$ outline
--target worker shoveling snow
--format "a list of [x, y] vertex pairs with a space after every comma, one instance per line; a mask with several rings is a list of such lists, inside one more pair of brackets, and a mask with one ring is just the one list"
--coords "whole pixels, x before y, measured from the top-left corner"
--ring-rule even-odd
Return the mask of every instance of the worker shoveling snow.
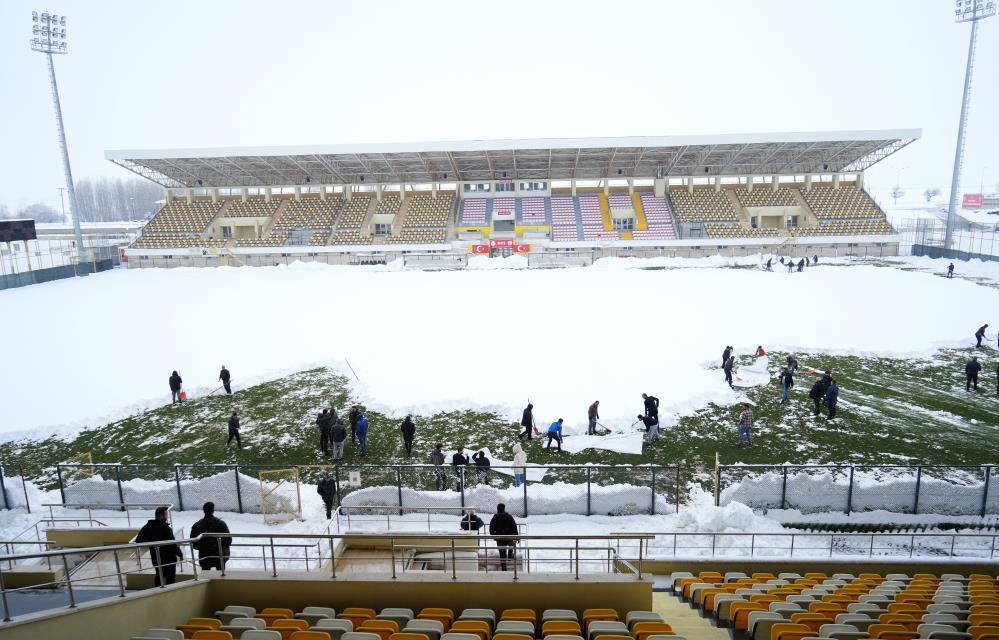
[[747, 367], [740, 367], [737, 372], [733, 375], [733, 385], [737, 387], [751, 387], [767, 385], [770, 381], [771, 377], [769, 370], [769, 357], [765, 355], [757, 358], [753, 364]]

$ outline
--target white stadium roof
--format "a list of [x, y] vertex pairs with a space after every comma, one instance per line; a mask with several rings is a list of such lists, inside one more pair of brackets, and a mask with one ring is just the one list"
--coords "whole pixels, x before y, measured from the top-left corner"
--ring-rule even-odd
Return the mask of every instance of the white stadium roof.
[[430, 142], [141, 150], [114, 150], [105, 152], [106, 159], [167, 187], [238, 187], [362, 183], [417, 183], [508, 179], [519, 180], [548, 180], [688, 176], [795, 174], [862, 171], [920, 137], [920, 129], [648, 137], [514, 139]]

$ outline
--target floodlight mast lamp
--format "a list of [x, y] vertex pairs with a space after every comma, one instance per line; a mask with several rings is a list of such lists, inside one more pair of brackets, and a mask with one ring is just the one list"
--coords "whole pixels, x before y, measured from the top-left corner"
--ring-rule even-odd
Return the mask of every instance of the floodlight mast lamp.
[[[41, 12], [32, 11], [33, 37], [30, 42], [32, 50], [46, 55], [57, 126], [57, 133], [62, 155], [65, 181], [69, 197], [70, 211], [73, 220], [75, 239], [79, 263], [86, 261], [86, 256], [79, 216], [80, 211], [78, 207], [65, 134], [53, 59], [53, 54], [67, 54], [66, 31], [66, 16]], [[88, 275], [87, 269], [76, 269], [78, 277]]]
[[955, 0], [955, 21], [959, 23], [968, 22], [972, 23], [969, 45], [955, 157], [952, 178], [944, 244], [945, 249], [951, 249], [956, 218], [959, 187], [965, 141], [965, 132], [968, 115], [978, 24], [982, 20], [995, 14], [996, 8], [996, 0]]

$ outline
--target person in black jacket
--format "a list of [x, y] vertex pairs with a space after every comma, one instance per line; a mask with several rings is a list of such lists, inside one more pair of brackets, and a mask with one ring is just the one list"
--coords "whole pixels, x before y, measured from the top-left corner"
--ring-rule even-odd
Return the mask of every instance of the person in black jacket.
[[722, 358], [722, 367], [724, 367], [728, 361], [729, 358], [732, 354], [732, 347], [727, 345], [723, 351]]
[[346, 427], [338, 416], [333, 423], [331, 430], [332, 456], [333, 460], [344, 460], [344, 445], [346, 438]]
[[320, 431], [320, 447], [324, 456], [329, 456], [329, 446], [332, 423], [332, 418], [327, 409], [324, 408], [317, 418], [316, 421]]
[[[217, 537], [207, 537], [193, 544], [198, 553], [199, 563], [202, 570], [215, 569], [222, 570], [229, 557], [232, 540], [231, 536], [221, 536]], [[215, 504], [209, 501], [203, 504], [204, 518], [193, 524], [190, 531], [190, 538], [197, 538], [203, 534], [229, 534], [229, 529], [224, 521], [214, 516]]]
[[444, 466], [445, 462], [445, 457], [442, 450], [442, 443], [437, 443], [431, 455], [431, 462], [434, 468], [433, 470], [435, 478], [436, 490], [441, 491], [447, 489], [447, 477], [446, 470]]
[[813, 415], [818, 416], [820, 412], [820, 404], [824, 397], [831, 383], [831, 372], [827, 371], [822, 377], [814, 383], [809, 393], [809, 397], [814, 400], [814, 408]]
[[230, 373], [223, 364], [218, 378], [222, 383], [224, 388], [227, 395], [231, 395], [232, 393], [230, 383]]
[[976, 341], [976, 348], [981, 348], [981, 343], [985, 336], [986, 330], [989, 325], [985, 324], [978, 329], [975, 334]]
[[[334, 478], [330, 475], [329, 471], [324, 471], [322, 476], [317, 486], [317, 492], [321, 497], [325, 506], [327, 519], [332, 518], [332, 509], [334, 500], [336, 493], [336, 486]], [[344, 428], [341, 421], [341, 429]]]
[[452, 463], [456, 477], [456, 490], [461, 493], [466, 468], [469, 464], [469, 460], [467, 456], [464, 455], [464, 448], [459, 446], [457, 451], [452, 457]]
[[351, 432], [352, 445], [356, 445], [356, 439], [357, 423], [360, 416], [360, 411], [357, 405], [353, 405], [348, 415]]
[[149, 547], [150, 556], [154, 569], [154, 586], [159, 587], [175, 583], [176, 563], [184, 557], [178, 545], [174, 541], [174, 534], [167, 520], [167, 507], [157, 507], [154, 514], [154, 519], [148, 521], [140, 530], [135, 540], [136, 543], [144, 543], [164, 541], [171, 541], [171, 544], [158, 545]]
[[981, 369], [981, 365], [976, 356], [973, 356], [970, 361], [966, 364], [965, 370], [966, 376], [966, 391], [970, 391], [972, 384], [977, 392], [978, 388], [978, 376]]
[[801, 260], [800, 258], [797, 266], [797, 270], [798, 272], [802, 272], [805, 265], [805, 261], [803, 257]]
[[519, 434], [518, 438], [522, 440], [526, 436], [528, 440], [532, 440], [532, 433], [534, 424], [533, 411], [533, 404], [529, 403], [528, 404], [523, 412], [520, 424], [524, 427], [524, 431]]
[[407, 415], [400, 426], [404, 442], [404, 446], [407, 457], [411, 457], [416, 428], [414, 421], [412, 419], [411, 415]]
[[723, 369], [725, 376], [725, 382], [729, 384], [730, 387], [733, 387], [733, 379], [734, 357], [733, 355], [730, 355], [728, 359], [724, 364]]
[[644, 393], [642, 395], [644, 403], [644, 411], [646, 416], [658, 420], [659, 399]]
[[480, 484], [488, 484], [488, 473], [491, 465], [490, 461], [482, 449], [478, 451], [478, 452], [472, 455], [472, 461], [476, 464], [477, 482]]
[[793, 387], [794, 382], [792, 374], [787, 366], [785, 367], [780, 374], [779, 380], [782, 392], [782, 399], [780, 403], [781, 404], [787, 403], [790, 388]]
[[794, 356], [789, 354], [786, 359], [786, 364], [787, 368], [792, 375], [794, 374], [799, 366], [798, 362]]
[[182, 378], [175, 369], [169, 378], [169, 384], [172, 395], [172, 403], [177, 403], [182, 402], [181, 395], [180, 397], [182, 382]]
[[233, 411], [228, 421], [228, 439], [226, 443], [226, 449], [230, 446], [232, 439], [236, 440], [238, 449], [241, 450], [240, 427], [239, 417], [236, 411]]
[[[497, 512], [492, 518], [489, 525], [489, 532], [491, 536], [516, 536], [520, 534], [516, 523], [513, 517], [505, 511], [505, 504], [501, 503], [497, 505]], [[499, 551], [501, 570], [506, 572], [507, 568], [507, 559], [514, 560], [514, 547], [516, 543], [516, 539], [511, 539], [497, 538], [496, 543]]]
[[472, 510], [463, 513], [460, 523], [461, 529], [467, 531], [477, 531], [483, 527], [484, 523], [480, 517], [476, 515]]

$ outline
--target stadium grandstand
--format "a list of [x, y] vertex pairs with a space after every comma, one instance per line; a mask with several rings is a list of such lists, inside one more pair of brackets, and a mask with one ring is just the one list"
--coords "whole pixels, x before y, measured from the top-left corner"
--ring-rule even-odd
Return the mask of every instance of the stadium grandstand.
[[129, 266], [268, 264], [276, 257], [347, 263], [374, 256], [383, 261], [406, 255], [527, 254], [531, 256], [588, 252], [592, 257], [771, 253], [783, 255], [897, 254], [899, 238], [875, 200], [864, 188], [864, 171], [920, 137], [920, 130], [889, 130], [704, 136], [513, 140], [288, 147], [107, 151], [107, 159], [167, 188], [166, 201], [128, 250]]

